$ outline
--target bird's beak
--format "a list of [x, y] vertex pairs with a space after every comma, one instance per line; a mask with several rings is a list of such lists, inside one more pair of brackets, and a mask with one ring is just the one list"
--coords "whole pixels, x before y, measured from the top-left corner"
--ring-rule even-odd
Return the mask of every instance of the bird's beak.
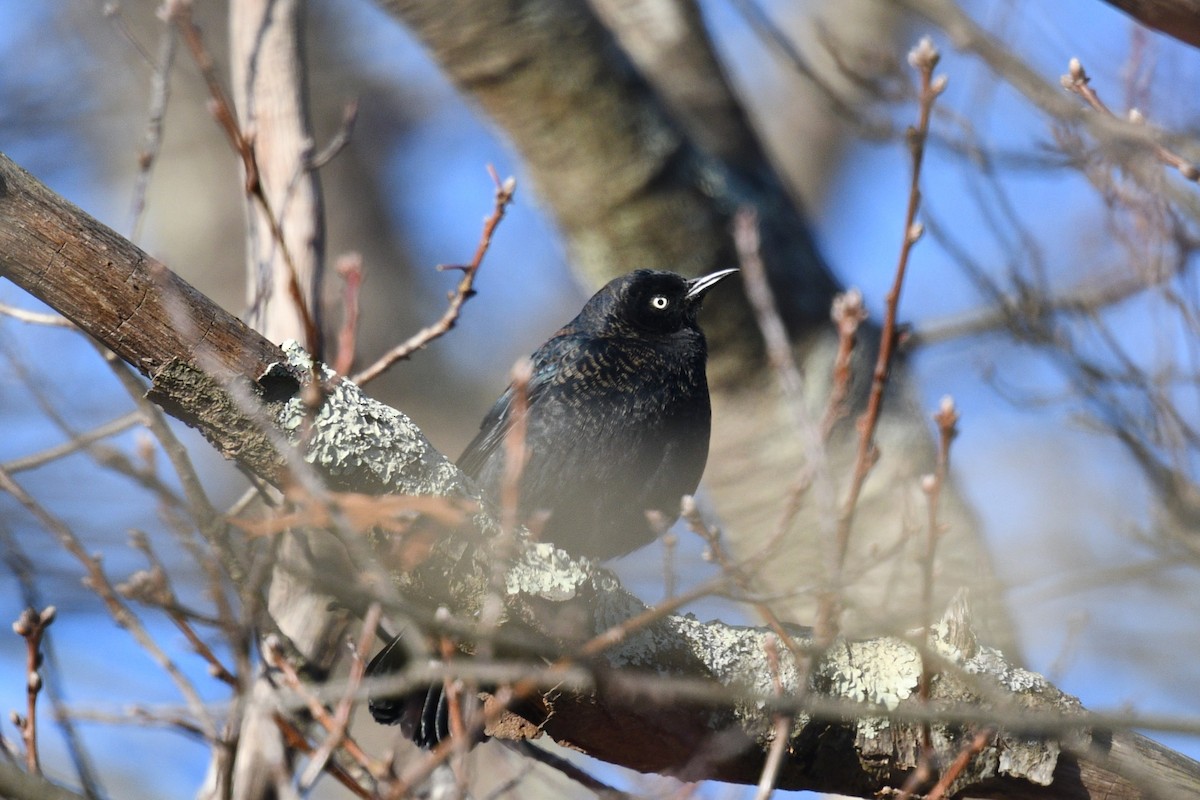
[[729, 268], [691, 279], [686, 282], [687, 288], [685, 298], [690, 301], [697, 302], [712, 288], [719, 282], [725, 278], [740, 271], [736, 268]]

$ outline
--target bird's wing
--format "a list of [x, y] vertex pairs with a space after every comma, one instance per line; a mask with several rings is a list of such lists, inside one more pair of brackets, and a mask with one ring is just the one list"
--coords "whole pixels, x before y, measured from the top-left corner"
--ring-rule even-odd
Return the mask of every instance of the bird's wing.
[[[492, 455], [500, 448], [511, 425], [511, 411], [514, 388], [510, 385], [494, 404], [482, 421], [479, 432], [463, 451], [456, 463], [463, 472], [476, 479]], [[527, 387], [528, 404], [534, 405], [542, 392], [551, 382], [561, 367], [563, 359], [578, 348], [579, 344], [576, 337], [561, 331], [560, 334], [547, 342], [533, 355], [533, 373]]]

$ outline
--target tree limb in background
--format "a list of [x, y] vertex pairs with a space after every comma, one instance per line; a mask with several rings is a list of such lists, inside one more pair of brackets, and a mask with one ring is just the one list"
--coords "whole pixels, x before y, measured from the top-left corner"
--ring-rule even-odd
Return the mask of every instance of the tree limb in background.
[[1196, 0], [1104, 0], [1110, 5], [1124, 12], [1148, 27], [1160, 31], [1195, 47], [1200, 47], [1200, 2]]

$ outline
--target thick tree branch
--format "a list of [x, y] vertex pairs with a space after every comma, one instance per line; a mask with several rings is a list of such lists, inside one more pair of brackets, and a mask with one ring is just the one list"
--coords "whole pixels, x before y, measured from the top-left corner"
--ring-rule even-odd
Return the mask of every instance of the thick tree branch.
[[1200, 2], [1196, 0], [1104, 0], [1110, 5], [1121, 10], [1145, 26], [1160, 31], [1195, 47], [1200, 47]]

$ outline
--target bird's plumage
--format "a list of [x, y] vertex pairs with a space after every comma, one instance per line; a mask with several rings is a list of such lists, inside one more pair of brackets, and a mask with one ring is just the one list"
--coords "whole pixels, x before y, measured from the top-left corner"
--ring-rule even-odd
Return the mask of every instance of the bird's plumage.
[[[575, 555], [606, 559], [632, 551], [655, 538], [646, 512], [654, 511], [670, 522], [677, 518], [681, 497], [696, 490], [707, 458], [711, 412], [705, 369], [708, 348], [697, 319], [702, 298], [712, 286], [736, 270], [727, 270], [691, 280], [667, 271], [638, 270], [609, 282], [587, 302], [578, 315], [534, 352], [528, 385], [525, 446], [529, 456], [521, 474], [520, 513], [549, 512], [540, 536]], [[505, 439], [514, 415], [513, 388], [509, 386], [486, 415], [479, 432], [457, 461], [460, 468], [477, 482], [486, 497], [497, 499], [504, 479]], [[445, 737], [445, 707], [436, 688], [423, 698], [372, 699], [371, 710], [379, 722], [404, 722], [406, 709], [421, 707], [419, 715], [409, 711], [413, 738], [425, 746]]]

